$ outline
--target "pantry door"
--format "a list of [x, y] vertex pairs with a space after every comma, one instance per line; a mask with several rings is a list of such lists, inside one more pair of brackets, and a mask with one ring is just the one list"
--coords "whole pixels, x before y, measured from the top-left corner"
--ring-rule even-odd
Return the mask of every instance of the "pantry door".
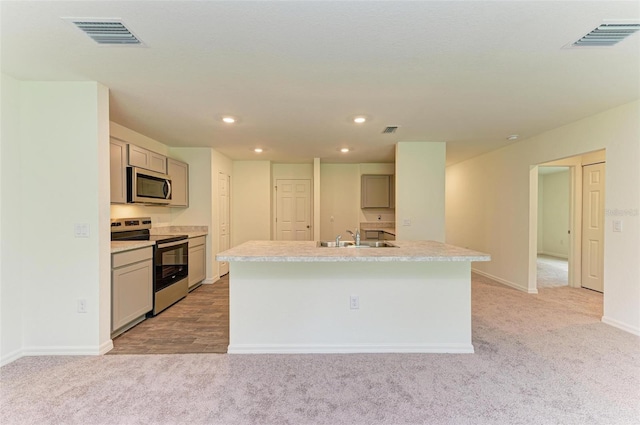
[[311, 182], [310, 180], [298, 180], [282, 179], [276, 181], [276, 236], [277, 240], [295, 240], [302, 241], [311, 240]]
[[582, 287], [594, 290], [599, 292], [603, 292], [604, 235], [604, 202], [605, 180], [605, 163], [583, 166], [583, 199], [582, 228]]

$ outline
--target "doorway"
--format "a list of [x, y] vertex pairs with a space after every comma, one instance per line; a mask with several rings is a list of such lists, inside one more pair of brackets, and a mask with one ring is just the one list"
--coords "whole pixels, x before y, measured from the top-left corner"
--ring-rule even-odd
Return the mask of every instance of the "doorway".
[[311, 180], [305, 179], [277, 179], [276, 184], [276, 240], [293, 240], [304, 241], [311, 240]]
[[568, 286], [569, 253], [570, 207], [570, 168], [566, 166], [539, 166], [538, 171], [538, 192], [537, 267], [537, 288]]
[[[539, 171], [545, 167], [566, 167], [569, 171], [569, 223], [566, 230], [568, 239], [567, 272], [568, 286], [576, 288], [586, 288], [591, 289], [595, 286], [584, 280], [589, 273], [603, 278], [604, 238], [602, 227], [604, 215], [604, 198], [605, 150], [601, 150], [571, 157], [539, 164], [531, 167], [530, 178], [530, 218], [529, 249], [529, 270], [528, 293], [538, 293], [538, 261], [539, 244], [544, 236], [540, 236], [539, 221], [540, 208], [539, 201], [539, 186], [540, 182]], [[584, 179], [590, 179], [599, 184], [599, 188], [588, 191], [584, 186], [589, 186]], [[600, 230], [600, 235], [596, 240], [588, 232], [587, 225]], [[598, 164], [596, 173], [590, 173], [591, 166]], [[604, 281], [600, 289], [595, 289], [604, 292]], [[585, 246], [585, 240], [593, 240]], [[595, 227], [593, 223], [601, 223]]]

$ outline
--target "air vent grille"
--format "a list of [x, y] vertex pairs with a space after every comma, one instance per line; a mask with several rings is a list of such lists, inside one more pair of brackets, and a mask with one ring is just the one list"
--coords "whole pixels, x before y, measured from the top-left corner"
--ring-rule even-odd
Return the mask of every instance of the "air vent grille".
[[390, 134], [395, 133], [398, 128], [398, 126], [388, 126], [383, 129], [382, 134]]
[[573, 47], [601, 47], [612, 46], [640, 30], [640, 23], [606, 23], [599, 26], [571, 45]]
[[100, 45], [140, 45], [144, 44], [119, 20], [95, 20], [78, 18], [80, 19], [69, 19], [73, 24]]

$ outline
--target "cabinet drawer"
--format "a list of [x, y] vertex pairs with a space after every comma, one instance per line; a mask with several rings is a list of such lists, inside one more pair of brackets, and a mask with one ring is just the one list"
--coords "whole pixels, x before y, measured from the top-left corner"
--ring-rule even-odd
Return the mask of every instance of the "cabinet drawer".
[[153, 246], [143, 248], [112, 254], [112, 268], [116, 268], [124, 266], [153, 258]]
[[205, 244], [206, 236], [199, 236], [201, 237], [190, 238], [188, 241], [189, 248], [191, 248]]

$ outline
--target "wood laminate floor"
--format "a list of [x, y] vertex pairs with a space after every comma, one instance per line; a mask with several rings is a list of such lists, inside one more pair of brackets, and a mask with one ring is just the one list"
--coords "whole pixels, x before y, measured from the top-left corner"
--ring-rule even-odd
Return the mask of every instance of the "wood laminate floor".
[[226, 353], [229, 342], [229, 279], [228, 274], [215, 283], [202, 285], [193, 291], [185, 298], [154, 317], [149, 318], [113, 340], [114, 348], [107, 354], [167, 354], [190, 353]]

